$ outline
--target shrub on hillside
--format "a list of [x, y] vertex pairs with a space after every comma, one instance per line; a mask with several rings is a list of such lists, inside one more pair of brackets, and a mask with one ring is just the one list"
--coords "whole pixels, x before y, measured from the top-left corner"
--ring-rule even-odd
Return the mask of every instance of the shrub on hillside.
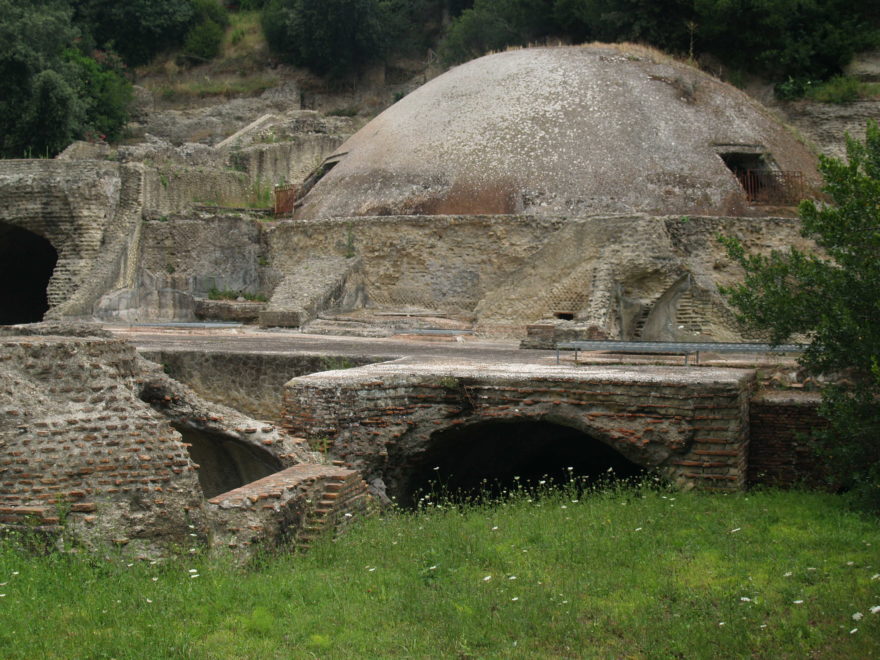
[[283, 59], [297, 65], [306, 67], [318, 74], [339, 77], [355, 70], [364, 63], [381, 58], [386, 48], [388, 22], [384, 5], [377, 0], [273, 0], [263, 13], [263, 27], [270, 49]]
[[223, 40], [224, 30], [217, 23], [209, 19], [194, 26], [187, 35], [184, 45], [184, 54], [188, 57], [199, 60], [210, 60], [217, 56], [220, 52]]

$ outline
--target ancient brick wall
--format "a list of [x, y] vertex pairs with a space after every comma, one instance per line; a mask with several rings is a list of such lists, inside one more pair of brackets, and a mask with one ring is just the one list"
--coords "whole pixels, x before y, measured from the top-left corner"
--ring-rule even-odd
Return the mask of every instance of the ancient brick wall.
[[148, 547], [156, 539], [186, 544], [193, 532], [204, 537], [207, 530], [196, 472], [180, 437], [163, 418], [135, 396], [130, 383], [138, 374], [135, 350], [121, 341], [83, 337], [4, 337], [0, 342], [0, 505], [4, 523], [20, 523], [25, 516], [34, 515], [42, 524], [64, 524], [81, 539]]
[[809, 438], [812, 431], [826, 423], [817, 413], [820, 397], [818, 393], [766, 392], [751, 399], [749, 414], [750, 437], [748, 469], [748, 480], [750, 484], [781, 486], [822, 483], [823, 474], [822, 464], [813, 451]]
[[255, 545], [266, 547], [286, 544], [301, 549], [306, 548], [319, 536], [340, 531], [346, 526], [367, 514], [370, 500], [366, 485], [357, 472], [336, 466], [324, 465], [297, 465], [213, 498], [209, 502], [209, 508], [214, 512], [214, 545], [238, 551], [246, 550]]
[[363, 473], [367, 479], [383, 478], [393, 494], [407, 471], [431, 446], [434, 432], [491, 420], [518, 421], [540, 420], [573, 427], [615, 449], [636, 464], [657, 469], [677, 483], [712, 489], [735, 490], [745, 486], [748, 434], [747, 409], [752, 377], [751, 372], [718, 369], [680, 370], [645, 367], [633, 370], [624, 367], [571, 369], [521, 365], [411, 364], [396, 362], [295, 378], [286, 385], [284, 399], [284, 428], [325, 447], [328, 453]]

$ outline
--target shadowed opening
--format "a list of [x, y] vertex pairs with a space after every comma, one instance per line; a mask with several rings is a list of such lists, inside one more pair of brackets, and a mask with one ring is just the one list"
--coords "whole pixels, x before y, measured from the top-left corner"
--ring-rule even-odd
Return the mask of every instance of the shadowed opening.
[[719, 155], [729, 170], [733, 173], [751, 202], [758, 197], [765, 186], [765, 182], [761, 174], [769, 170], [764, 156], [758, 153], [726, 152]]
[[433, 433], [430, 447], [400, 481], [398, 500], [402, 506], [414, 506], [421, 493], [442, 491], [455, 499], [472, 497], [480, 493], [496, 496], [514, 487], [536, 485], [544, 479], [563, 484], [573, 477], [587, 484], [599, 478], [622, 479], [637, 477], [644, 472], [644, 468], [634, 463], [604, 443], [576, 429], [542, 421], [507, 421], [503, 422], [483, 422]]
[[275, 456], [268, 452], [223, 435], [199, 430], [186, 426], [174, 424], [174, 428], [181, 434], [184, 442], [189, 444], [188, 450], [192, 460], [199, 465], [198, 476], [205, 497], [210, 498], [229, 491], [270, 475], [281, 470], [283, 466]]
[[58, 255], [49, 241], [27, 230], [0, 222], [0, 279], [4, 284], [0, 289], [0, 324], [28, 323], [41, 321], [49, 307], [47, 295], [47, 288], [56, 264]]

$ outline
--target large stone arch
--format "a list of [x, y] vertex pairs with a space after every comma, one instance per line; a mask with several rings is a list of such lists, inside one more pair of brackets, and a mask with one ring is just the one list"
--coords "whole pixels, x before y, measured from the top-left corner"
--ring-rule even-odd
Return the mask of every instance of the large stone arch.
[[391, 478], [402, 481], [400, 462], [429, 450], [435, 432], [489, 422], [525, 423], [542, 422], [572, 428], [607, 445], [633, 463], [655, 469], [682, 486], [730, 490], [741, 488], [745, 482], [748, 398], [754, 374], [746, 371], [704, 368], [622, 367], [573, 368], [551, 365], [415, 364], [399, 361], [340, 371], [319, 373], [292, 379], [284, 388], [284, 425], [290, 432], [310, 439], [333, 457], [362, 472], [368, 480]]
[[58, 253], [52, 244], [43, 237], [20, 227], [0, 222], [0, 325], [37, 322], [42, 320], [49, 307], [47, 291], [58, 257]]
[[0, 161], [0, 223], [29, 232], [48, 241], [57, 253], [57, 260], [47, 287], [47, 318], [59, 318], [63, 316], [91, 316], [94, 304], [103, 293], [133, 281], [143, 195], [142, 167], [101, 161], [26, 160]]

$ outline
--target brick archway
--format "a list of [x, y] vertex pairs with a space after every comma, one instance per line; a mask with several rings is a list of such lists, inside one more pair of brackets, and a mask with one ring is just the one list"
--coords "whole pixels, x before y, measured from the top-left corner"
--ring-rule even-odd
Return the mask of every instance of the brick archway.
[[547, 481], [559, 484], [575, 480], [581, 485], [599, 480], [636, 477], [645, 472], [645, 467], [630, 460], [604, 441], [569, 425], [537, 419], [518, 418], [483, 420], [478, 418], [471, 423], [442, 427], [431, 433], [424, 450], [406, 455], [397, 449], [390, 451], [384, 478], [388, 492], [403, 506], [411, 506], [423, 495], [438, 491], [453, 498], [467, 498], [482, 494], [501, 495], [507, 490], [523, 487], [533, 487]]
[[362, 472], [370, 480], [388, 476], [403, 483], [406, 471], [412, 468], [408, 457], [420, 457], [431, 447], [433, 434], [454, 428], [499, 421], [549, 423], [574, 429], [607, 445], [636, 465], [657, 469], [669, 479], [684, 486], [731, 490], [744, 486], [748, 432], [748, 399], [754, 375], [747, 371], [708, 368], [616, 367], [579, 368], [531, 365], [422, 364], [399, 361], [340, 371], [318, 373], [293, 379], [284, 388], [284, 423], [289, 432], [309, 438], [333, 457]]

